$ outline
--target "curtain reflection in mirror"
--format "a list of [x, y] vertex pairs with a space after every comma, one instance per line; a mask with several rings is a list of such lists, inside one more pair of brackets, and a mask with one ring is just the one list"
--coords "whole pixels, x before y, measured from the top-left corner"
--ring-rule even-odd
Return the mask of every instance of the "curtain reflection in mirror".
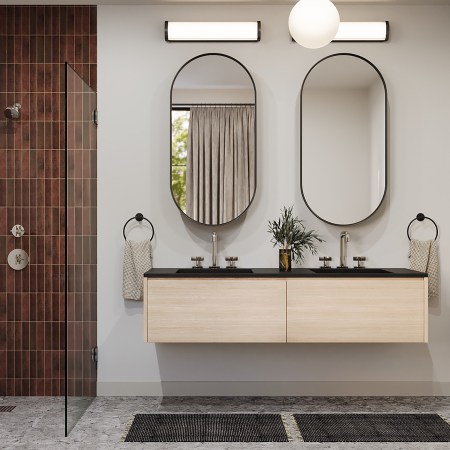
[[255, 187], [255, 108], [251, 106], [198, 106], [190, 108], [186, 166], [186, 212], [189, 217], [204, 224], [215, 225], [231, 221], [245, 211], [250, 203]]

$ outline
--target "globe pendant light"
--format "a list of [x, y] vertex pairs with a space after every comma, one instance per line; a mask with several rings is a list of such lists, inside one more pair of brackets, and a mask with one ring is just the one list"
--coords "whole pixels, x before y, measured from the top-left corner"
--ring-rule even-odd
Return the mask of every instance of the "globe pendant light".
[[289, 28], [291, 35], [297, 43], [307, 48], [314, 49], [322, 47], [330, 43], [336, 35], [339, 27], [340, 18], [337, 9], [331, 1], [327, 0], [300, 0], [293, 8], [289, 16]]

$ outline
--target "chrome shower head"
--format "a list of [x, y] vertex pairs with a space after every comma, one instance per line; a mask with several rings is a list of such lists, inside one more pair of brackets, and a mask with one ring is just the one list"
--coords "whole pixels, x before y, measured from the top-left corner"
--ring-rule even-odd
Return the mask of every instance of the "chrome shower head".
[[20, 114], [21, 104], [17, 103], [16, 103], [12, 106], [10, 106], [5, 109], [4, 112], [5, 117], [11, 120], [17, 120], [20, 118]]

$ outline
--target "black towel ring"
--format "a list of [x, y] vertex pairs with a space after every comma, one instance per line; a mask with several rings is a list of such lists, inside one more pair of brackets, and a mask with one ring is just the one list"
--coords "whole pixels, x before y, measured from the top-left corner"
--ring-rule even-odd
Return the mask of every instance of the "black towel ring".
[[434, 225], [436, 229], [436, 233], [435, 240], [437, 240], [439, 232], [438, 229], [438, 227], [434, 220], [426, 216], [422, 213], [418, 213], [416, 217], [410, 222], [407, 228], [407, 236], [410, 241], [411, 239], [409, 232], [410, 227], [413, 222], [417, 220], [417, 221], [421, 222], [425, 219], [427, 219], [431, 221]]
[[142, 222], [142, 220], [146, 220], [150, 225], [152, 229], [152, 235], [150, 239], [150, 241], [152, 241], [154, 236], [154, 228], [152, 224], [148, 219], [144, 217], [142, 213], [137, 213], [134, 217], [130, 218], [125, 224], [123, 228], [123, 235], [125, 240], [126, 240], [126, 236], [125, 231], [127, 225], [130, 221], [134, 219], [139, 222]]

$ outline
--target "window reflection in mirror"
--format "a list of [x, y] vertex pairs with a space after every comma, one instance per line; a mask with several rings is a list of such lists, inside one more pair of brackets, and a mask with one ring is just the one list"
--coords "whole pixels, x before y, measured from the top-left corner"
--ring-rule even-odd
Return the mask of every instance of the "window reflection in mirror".
[[245, 67], [235, 59], [221, 54], [205, 54], [188, 61], [177, 74], [172, 85], [171, 96], [171, 189], [174, 200], [179, 209], [190, 218], [202, 224], [217, 225], [232, 221], [245, 212], [253, 199], [256, 187], [256, 94], [253, 80]]
[[188, 134], [190, 111], [189, 109], [181, 110], [172, 109], [172, 150], [171, 169], [172, 191], [174, 199], [181, 210], [186, 214], [186, 172], [187, 156]]

